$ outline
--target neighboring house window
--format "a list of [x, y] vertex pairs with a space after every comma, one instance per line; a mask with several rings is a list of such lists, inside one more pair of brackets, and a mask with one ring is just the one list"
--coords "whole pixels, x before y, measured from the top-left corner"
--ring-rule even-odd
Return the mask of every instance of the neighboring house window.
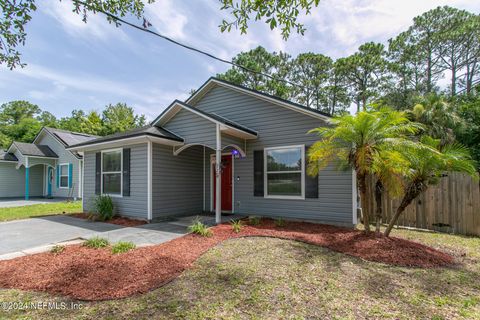
[[69, 186], [69, 164], [61, 164], [59, 167], [60, 170], [59, 175], [60, 175], [59, 186], [61, 188], [68, 188]]
[[122, 149], [117, 150], [113, 150], [107, 151], [102, 152], [102, 193], [112, 195], [122, 195]]
[[265, 196], [275, 198], [304, 198], [305, 193], [304, 189], [305, 173], [304, 144], [303, 145], [295, 146], [268, 148], [264, 149], [265, 155], [264, 159], [265, 163]]

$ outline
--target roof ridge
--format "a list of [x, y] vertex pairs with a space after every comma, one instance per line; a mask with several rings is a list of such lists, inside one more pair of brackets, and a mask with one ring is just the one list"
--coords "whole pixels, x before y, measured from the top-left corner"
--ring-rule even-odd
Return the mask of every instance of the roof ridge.
[[99, 137], [99, 136], [91, 134], [79, 132], [73, 131], [57, 128], [56, 128], [45, 126], [44, 128], [50, 131], [58, 131], [66, 133], [68, 133], [72, 134], [85, 136], [90, 137]]

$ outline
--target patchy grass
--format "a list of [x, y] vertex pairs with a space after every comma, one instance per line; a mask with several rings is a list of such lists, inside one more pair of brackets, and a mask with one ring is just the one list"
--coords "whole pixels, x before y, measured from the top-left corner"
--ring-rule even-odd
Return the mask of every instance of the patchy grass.
[[[175, 280], [161, 288], [145, 294], [121, 300], [90, 303], [82, 302], [81, 310], [15, 310], [5, 311], [5, 317], [54, 319], [143, 318], [170, 319], [174, 318], [193, 319], [217, 318], [228, 319], [303, 319], [307, 318], [346, 319], [480, 319], [480, 238], [474, 238], [394, 229], [393, 236], [408, 238], [447, 251], [455, 256], [460, 265], [451, 268], [425, 269], [397, 267], [361, 260], [320, 247], [293, 241], [270, 238], [242, 238], [226, 241], [210, 250], [196, 262], [194, 268], [188, 270]], [[70, 306], [70, 301], [66, 298], [17, 290], [0, 290], [0, 301], [13, 302], [65, 302]]]
[[111, 249], [113, 254], [118, 254], [127, 252], [136, 248], [136, 246], [133, 242], [129, 242], [121, 241], [119, 242], [114, 244]]
[[38, 216], [57, 214], [74, 213], [82, 211], [82, 206], [81, 201], [74, 201], [72, 202], [58, 202], [17, 207], [4, 208], [0, 208], [0, 221], [5, 221], [21, 219], [30, 218]]
[[83, 244], [83, 246], [96, 249], [103, 248], [109, 246], [110, 243], [109, 242], [107, 239], [96, 236], [86, 240], [85, 241]]

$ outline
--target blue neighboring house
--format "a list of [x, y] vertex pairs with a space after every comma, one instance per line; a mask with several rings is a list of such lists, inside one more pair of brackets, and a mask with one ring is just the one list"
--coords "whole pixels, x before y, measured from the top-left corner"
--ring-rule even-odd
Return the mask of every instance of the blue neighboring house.
[[68, 146], [99, 138], [95, 136], [52, 128], [44, 127], [39, 132], [32, 143], [13, 142], [7, 151], [0, 151], [0, 198], [21, 198], [28, 199], [35, 197], [81, 198], [83, 190], [83, 157], [78, 152], [65, 150]]

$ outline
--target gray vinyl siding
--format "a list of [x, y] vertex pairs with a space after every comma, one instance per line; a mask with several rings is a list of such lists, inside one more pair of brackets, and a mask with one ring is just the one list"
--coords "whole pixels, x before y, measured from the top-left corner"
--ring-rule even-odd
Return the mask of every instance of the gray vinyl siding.
[[[253, 150], [262, 150], [267, 147], [298, 145], [302, 144], [309, 146], [317, 140], [316, 136], [307, 134], [308, 130], [326, 124], [322, 120], [297, 112], [233, 90], [221, 87], [215, 87], [202, 98], [196, 105], [200, 109], [220, 115], [250, 128], [258, 132], [258, 139], [247, 141], [247, 157], [242, 159], [234, 159], [234, 176], [241, 179], [234, 181], [234, 211], [243, 214], [255, 214], [265, 216], [280, 216], [288, 218], [318, 221], [335, 224], [352, 225], [352, 171], [337, 171], [331, 166], [321, 171], [318, 177], [319, 181], [319, 199], [294, 200], [290, 199], [271, 199], [253, 196]], [[207, 179], [206, 200], [210, 204], [210, 179]], [[211, 177], [210, 164], [207, 171]]]
[[195, 146], [186, 149], [177, 156], [173, 156], [173, 151], [171, 147], [155, 144], [153, 144], [152, 149], [153, 160], [152, 165], [152, 215], [153, 219], [160, 219], [172, 216], [189, 215], [193, 215], [200, 214], [203, 209], [203, 202], [202, 198], [203, 190], [203, 172], [202, 168], [203, 146]]
[[[114, 204], [116, 213], [125, 216], [142, 219], [148, 219], [147, 191], [147, 143], [128, 146], [131, 150], [130, 192], [130, 196], [120, 197], [112, 197]], [[95, 186], [95, 157], [96, 152], [101, 152], [101, 150], [86, 152], [84, 156], [84, 195], [83, 204], [85, 212], [94, 212]]]
[[[23, 166], [16, 170], [17, 163], [0, 162], [0, 198], [25, 197], [25, 169]], [[42, 196], [43, 190], [43, 174], [44, 166], [35, 166], [30, 168], [29, 177], [30, 178], [29, 185], [29, 191], [30, 197], [35, 197]]]
[[214, 149], [216, 145], [216, 124], [190, 111], [183, 109], [181, 109], [169, 122], [164, 125], [165, 128], [180, 136], [185, 139], [185, 144], [201, 144], [206, 145]]
[[[49, 134], [45, 133], [41, 138], [36, 141], [36, 144], [43, 145], [48, 145], [59, 157], [56, 162], [56, 166], [53, 162], [54, 168], [54, 178], [52, 184], [52, 197], [72, 197], [77, 198], [81, 197], [81, 192], [78, 191], [81, 187], [79, 173], [80, 160], [67, 150], [65, 148], [62, 144]], [[72, 190], [69, 188], [57, 188], [57, 165], [64, 164], [70, 164], [70, 162], [73, 166], [72, 177]]]

